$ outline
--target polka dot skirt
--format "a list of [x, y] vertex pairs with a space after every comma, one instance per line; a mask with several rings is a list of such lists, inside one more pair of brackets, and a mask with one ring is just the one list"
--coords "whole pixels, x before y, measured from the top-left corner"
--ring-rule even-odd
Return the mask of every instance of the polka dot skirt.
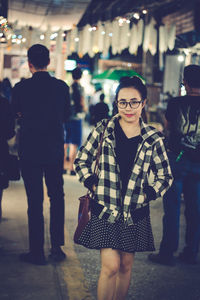
[[84, 246], [87, 248], [93, 249], [110, 248], [119, 250], [131, 253], [136, 252], [151, 251], [155, 251], [154, 242], [150, 220], [150, 216], [146, 216], [135, 224], [126, 227], [123, 221], [123, 216], [120, 217], [119, 220], [114, 223], [110, 223], [104, 219], [100, 219], [93, 213], [90, 220], [84, 229], [77, 243]]

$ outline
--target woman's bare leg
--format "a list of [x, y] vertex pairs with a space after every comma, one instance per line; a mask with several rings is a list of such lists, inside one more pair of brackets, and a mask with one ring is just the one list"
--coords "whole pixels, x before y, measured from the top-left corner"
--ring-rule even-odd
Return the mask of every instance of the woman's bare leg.
[[120, 256], [119, 251], [108, 248], [104, 249], [101, 249], [101, 270], [99, 279], [98, 284], [97, 294], [98, 296], [98, 300], [112, 300], [115, 293], [116, 283], [117, 274], [119, 270], [120, 264]]
[[125, 300], [126, 298], [130, 282], [131, 277], [131, 273], [134, 260], [134, 254], [120, 251], [120, 266], [119, 271], [117, 275], [116, 284], [115, 294], [113, 298], [113, 300]]

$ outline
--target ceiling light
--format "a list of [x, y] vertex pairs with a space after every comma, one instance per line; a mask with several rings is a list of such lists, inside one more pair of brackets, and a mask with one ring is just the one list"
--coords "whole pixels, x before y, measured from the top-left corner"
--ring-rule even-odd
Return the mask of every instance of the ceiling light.
[[52, 35], [51, 33], [50, 39], [52, 40], [57, 37], [58, 34], [57, 33], [53, 33]]
[[88, 75], [89, 73], [89, 71], [88, 70], [84, 70], [83, 73], [84, 75]]
[[181, 54], [177, 56], [179, 57], [177, 58], [179, 62], [183, 62], [184, 60], [184, 56]]
[[141, 16], [137, 13], [134, 13], [133, 16], [135, 19], [139, 19], [140, 17]]

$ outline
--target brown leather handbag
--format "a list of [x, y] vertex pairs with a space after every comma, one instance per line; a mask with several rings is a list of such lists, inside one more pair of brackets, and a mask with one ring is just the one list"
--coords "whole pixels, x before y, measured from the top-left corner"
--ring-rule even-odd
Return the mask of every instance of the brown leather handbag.
[[[74, 242], [77, 244], [83, 230], [86, 226], [89, 221], [91, 216], [90, 203], [91, 202], [93, 197], [93, 193], [88, 190], [86, 194], [80, 197], [79, 196], [80, 205], [79, 203], [78, 216], [78, 224], [75, 231], [74, 236]], [[99, 161], [102, 147], [103, 139], [104, 134], [108, 124], [109, 120], [108, 120], [105, 126], [102, 134], [101, 137], [98, 148], [97, 153], [94, 169], [94, 174], [96, 174], [97, 176], [98, 171]]]

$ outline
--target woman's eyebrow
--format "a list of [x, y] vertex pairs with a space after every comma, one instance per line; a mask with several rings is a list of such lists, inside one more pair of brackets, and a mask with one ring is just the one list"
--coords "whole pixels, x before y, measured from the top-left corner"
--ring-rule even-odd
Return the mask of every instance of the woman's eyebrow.
[[[132, 98], [129, 100], [140, 101], [142, 101], [136, 98]], [[127, 101], [127, 99], [121, 98], [118, 100], [123, 101]]]

